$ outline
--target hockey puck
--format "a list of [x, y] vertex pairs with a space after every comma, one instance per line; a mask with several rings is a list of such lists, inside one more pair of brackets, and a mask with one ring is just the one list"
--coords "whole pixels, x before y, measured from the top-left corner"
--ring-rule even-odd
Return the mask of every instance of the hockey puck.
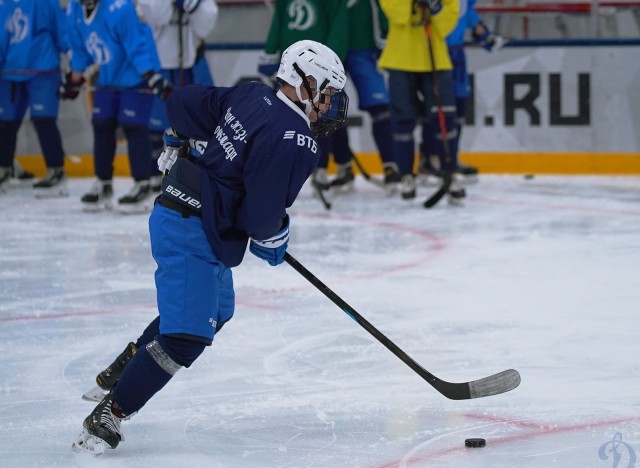
[[486, 440], [482, 438], [470, 438], [465, 440], [465, 446], [467, 447], [474, 448], [478, 448], [485, 447], [486, 443]]
[[524, 178], [528, 180], [533, 179], [534, 177], [534, 175], [532, 174], [528, 174], [524, 175]]

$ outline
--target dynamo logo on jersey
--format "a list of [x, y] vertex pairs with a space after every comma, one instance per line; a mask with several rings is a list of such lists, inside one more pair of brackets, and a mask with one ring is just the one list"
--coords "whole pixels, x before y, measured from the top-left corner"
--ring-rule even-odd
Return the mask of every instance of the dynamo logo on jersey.
[[111, 54], [109, 49], [106, 43], [100, 38], [96, 32], [91, 32], [85, 43], [85, 47], [94, 59], [95, 64], [99, 66], [108, 64], [111, 60]]
[[11, 36], [10, 40], [10, 44], [17, 44], [23, 41], [26, 37], [29, 32], [29, 21], [28, 17], [24, 14], [21, 8], [16, 8], [11, 18], [7, 22], [6, 27]]
[[289, 4], [288, 11], [289, 18], [291, 19], [287, 26], [289, 30], [305, 31], [315, 25], [316, 21], [316, 12], [314, 6], [306, 0], [295, 0]]

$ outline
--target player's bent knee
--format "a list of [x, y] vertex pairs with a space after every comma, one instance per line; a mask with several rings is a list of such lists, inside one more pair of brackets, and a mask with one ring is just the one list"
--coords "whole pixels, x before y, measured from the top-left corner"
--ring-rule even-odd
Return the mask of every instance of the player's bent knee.
[[[204, 350], [207, 344], [205, 342], [195, 339], [181, 338], [165, 335], [158, 335], [154, 341], [146, 347], [159, 365], [168, 372], [173, 369], [173, 375], [181, 367], [190, 367], [193, 362], [197, 359]], [[148, 347], [156, 343], [153, 351]], [[157, 353], [157, 359], [153, 352]], [[162, 363], [167, 366], [166, 370]]]

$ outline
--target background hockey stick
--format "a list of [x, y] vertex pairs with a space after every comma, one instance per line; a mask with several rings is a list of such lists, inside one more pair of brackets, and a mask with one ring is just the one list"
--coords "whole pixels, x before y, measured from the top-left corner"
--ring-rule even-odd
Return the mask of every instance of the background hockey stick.
[[[432, 69], [431, 75], [433, 92], [436, 106], [439, 126], [445, 154], [445, 166], [450, 166], [451, 162], [451, 153], [449, 144], [441, 95], [436, 73], [436, 64], [432, 46], [433, 46], [431, 35], [430, 12], [425, 5], [422, 10], [422, 14], [426, 29], [427, 43]], [[430, 208], [436, 205], [448, 192], [452, 182], [452, 174], [450, 170], [443, 168], [443, 182], [441, 187], [429, 198], [422, 204], [426, 208]]]
[[389, 339], [372, 325], [328, 287], [324, 284], [287, 252], [285, 252], [285, 261], [340, 308], [388, 349], [444, 396], [453, 400], [461, 400], [485, 397], [510, 391], [517, 387], [521, 381], [519, 373], [512, 368], [493, 375], [469, 382], [453, 383], [441, 380], [423, 368]]
[[366, 171], [355, 154], [351, 153], [351, 156], [353, 161], [362, 175], [365, 179], [367, 181], [378, 187], [383, 188], [385, 187], [384, 181], [373, 177]]
[[315, 192], [321, 202], [323, 206], [326, 210], [331, 210], [332, 206], [325, 196], [324, 191], [321, 187], [312, 180], [311, 182], [313, 191]]

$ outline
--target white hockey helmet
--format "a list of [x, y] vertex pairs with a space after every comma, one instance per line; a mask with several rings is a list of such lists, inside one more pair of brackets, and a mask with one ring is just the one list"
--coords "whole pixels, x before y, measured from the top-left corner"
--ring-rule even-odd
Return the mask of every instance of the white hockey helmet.
[[[322, 137], [328, 136], [346, 121], [346, 115], [348, 107], [348, 98], [343, 91], [346, 81], [346, 75], [343, 64], [335, 53], [328, 47], [318, 42], [310, 40], [302, 40], [291, 45], [283, 52], [279, 69], [275, 77], [294, 87], [299, 100], [303, 105], [305, 114], [309, 115], [312, 110], [318, 110], [317, 104], [322, 94], [330, 87], [337, 91], [331, 98], [332, 111], [327, 115], [323, 115], [312, 125], [317, 136]], [[307, 90], [307, 94], [312, 95], [307, 78], [309, 75], [316, 80], [317, 90], [313, 99], [303, 100], [301, 90], [302, 86]]]
[[301, 40], [291, 45], [283, 52], [279, 69], [275, 78], [279, 78], [297, 88], [303, 83], [303, 76], [299, 76], [301, 70], [305, 76], [313, 76], [317, 83], [318, 89], [321, 93], [328, 85], [338, 90], [342, 90], [347, 82], [343, 64], [335, 53], [327, 46], [312, 40]]

